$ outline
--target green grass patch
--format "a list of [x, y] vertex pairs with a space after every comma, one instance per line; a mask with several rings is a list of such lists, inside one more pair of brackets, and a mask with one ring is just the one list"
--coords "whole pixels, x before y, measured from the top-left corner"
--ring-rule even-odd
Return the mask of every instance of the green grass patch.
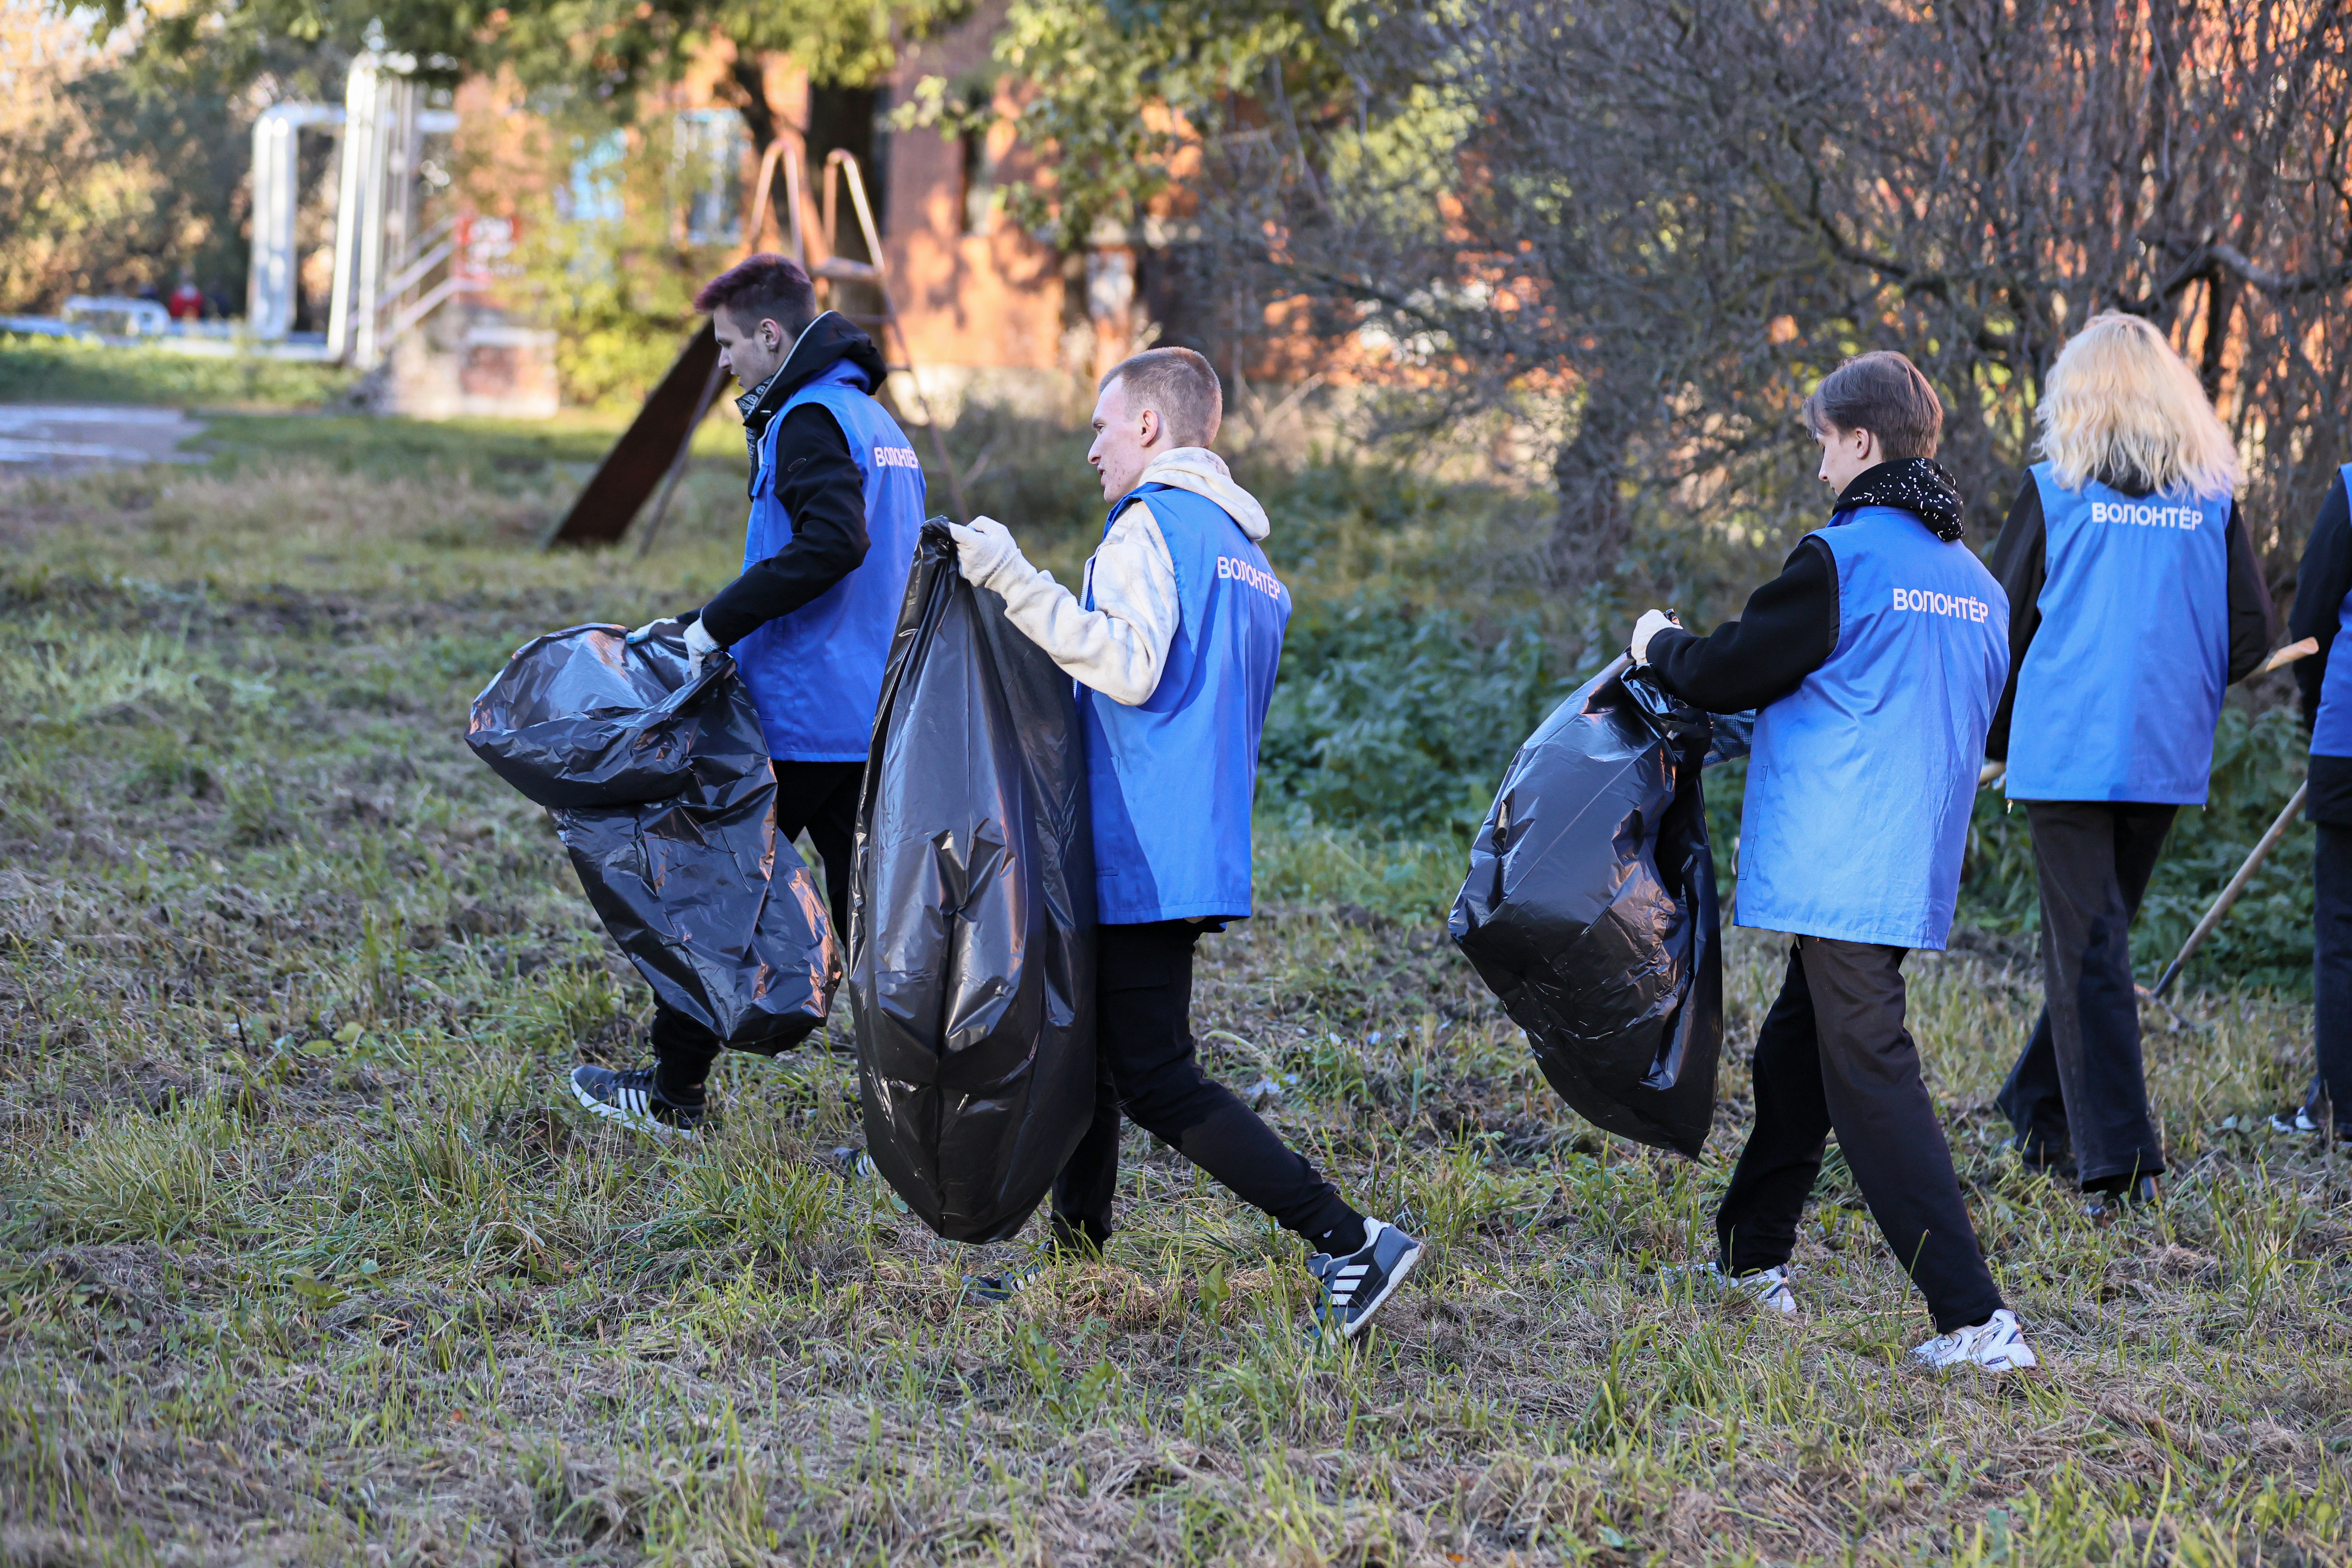
[[[1559, 648], [1567, 609], [1476, 610], [1475, 584], [1511, 582], [1508, 498], [1378, 510], [1372, 479], [1293, 474], [1329, 503], [1301, 584], [1296, 703], [1256, 826], [1260, 915], [1203, 942], [1193, 1016], [1204, 1060], [1366, 1207], [1418, 1227], [1432, 1256], [1370, 1338], [1341, 1352], [1307, 1343], [1298, 1247], [1162, 1147], [1129, 1136], [1113, 1245], [999, 1310], [961, 1300], [961, 1276], [1021, 1253], [942, 1245], [830, 1154], [861, 1136], [845, 1020], [791, 1057], [722, 1061], [719, 1131], [688, 1147], [624, 1137], [576, 1113], [562, 1079], [575, 1062], [643, 1060], [648, 996], [597, 927], [546, 821], [465, 750], [466, 704], [512, 647], [545, 628], [698, 605], [740, 561], [740, 467], [699, 464], [657, 551], [539, 553], [530, 541], [570, 498], [556, 431], [543, 469], [498, 467], [506, 432], [384, 430], [311, 450], [277, 431], [341, 431], [326, 419], [274, 423], [232, 465], [0, 486], [0, 1556], [42, 1562], [1484, 1563], [2316, 1563], [2341, 1560], [2352, 1500], [2352, 1175], [2339, 1156], [2254, 1130], [2308, 1072], [2309, 1002], [2242, 979], [2190, 986], [2180, 1028], [2147, 1015], [2148, 1079], [2173, 1170], [2167, 1205], [2105, 1229], [2008, 1156], [1991, 1099], [2040, 1006], [2039, 978], [1999, 942], [1912, 961], [1911, 1020], [1991, 1265], [2044, 1360], [2021, 1379], [1936, 1378], [1902, 1362], [1931, 1328], [1833, 1157], [1799, 1239], [1801, 1317], [1780, 1323], [1667, 1287], [1657, 1268], [1700, 1256], [1750, 1110], [1746, 1054], [1786, 963], [1779, 942], [1739, 932], [1727, 944], [1727, 1053], [1715, 1135], [1697, 1163], [1617, 1143], [1568, 1113], [1443, 932], [1479, 758], [1568, 676]], [[1100, 527], [1074, 500], [1013, 524], [1056, 561]], [[1442, 721], [1450, 753], [1405, 744]], [[2242, 756], [2284, 754], [2258, 724]]]
[[339, 397], [352, 386], [356, 374], [339, 366], [273, 359], [259, 355], [199, 356], [163, 350], [108, 346], [72, 340], [0, 333], [0, 403], [114, 403], [206, 407], [314, 407]]

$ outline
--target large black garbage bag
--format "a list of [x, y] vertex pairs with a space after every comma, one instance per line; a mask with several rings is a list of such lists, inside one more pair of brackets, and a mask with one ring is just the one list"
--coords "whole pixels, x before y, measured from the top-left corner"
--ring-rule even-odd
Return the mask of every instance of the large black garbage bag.
[[1609, 1131], [1696, 1157], [1711, 1122], [1721, 1027], [1721, 935], [1699, 773], [1711, 739], [1708, 717], [1669, 697], [1622, 658], [1561, 703], [1516, 754], [1473, 847], [1470, 869], [1449, 921], [1451, 935], [1530, 1040], [1543, 1074], [1575, 1111]]
[[1095, 1091], [1093, 868], [1081, 732], [1070, 679], [1004, 618], [1002, 598], [964, 583], [947, 531], [934, 520], [922, 532], [885, 678], [860, 806], [849, 981], [868, 1150], [881, 1173], [917, 1215], [945, 1238], [982, 1244], [1013, 1236], [1045, 1193], [1091, 1121]]
[[529, 798], [548, 808], [594, 910], [661, 1002], [738, 1048], [772, 1054], [796, 1044], [823, 1023], [841, 970], [841, 952], [810, 869], [776, 828], [774, 778], [757, 714], [730, 659], [716, 657], [689, 685], [688, 655], [677, 623], [634, 645], [622, 626], [584, 626], [539, 637], [522, 647], [473, 703], [467, 739], [477, 754]]

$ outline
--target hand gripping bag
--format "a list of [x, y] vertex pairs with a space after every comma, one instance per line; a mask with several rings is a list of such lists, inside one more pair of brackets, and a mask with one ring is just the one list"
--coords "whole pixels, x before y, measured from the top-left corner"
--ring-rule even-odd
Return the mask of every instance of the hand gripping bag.
[[1622, 658], [1564, 700], [1517, 752], [1473, 847], [1471, 867], [1448, 923], [1454, 940], [1529, 1039], [1544, 1076], [1574, 1110], [1606, 1131], [1696, 1157], [1710, 1126], [1722, 1026], [1720, 931], [1699, 772], [1710, 746], [1708, 717], [1668, 696]]
[[691, 684], [681, 629], [672, 621], [655, 636], [631, 645], [622, 626], [588, 625], [539, 637], [520, 647], [473, 703], [467, 742], [490, 768], [550, 813], [596, 914], [661, 1002], [738, 1048], [772, 1055], [795, 1044], [824, 1023], [842, 960], [812, 872], [775, 826], [774, 778], [757, 714], [729, 658], [716, 657]]
[[886, 673], [860, 805], [849, 979], [868, 1153], [911, 1211], [945, 1238], [976, 1244], [1000, 1240], [1018, 1232], [1092, 1121], [1095, 1091], [1093, 864], [1081, 731], [1071, 679], [1005, 619], [1002, 599], [962, 580], [946, 527], [936, 519], [923, 528]]

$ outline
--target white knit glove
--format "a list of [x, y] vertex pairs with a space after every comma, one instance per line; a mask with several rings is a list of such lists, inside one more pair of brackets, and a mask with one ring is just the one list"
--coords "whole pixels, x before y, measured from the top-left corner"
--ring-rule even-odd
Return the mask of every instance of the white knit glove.
[[1661, 630], [1678, 627], [1679, 624], [1671, 612], [1654, 609], [1643, 612], [1637, 621], [1632, 635], [1629, 648], [1633, 663], [1637, 666], [1647, 665], [1647, 650], [1654, 637]]
[[977, 587], [991, 587], [992, 579], [1013, 563], [1026, 564], [1020, 549], [1006, 527], [991, 517], [980, 516], [968, 525], [950, 522], [950, 531], [957, 547], [959, 570], [966, 581]]
[[719, 650], [719, 646], [698, 617], [686, 627], [684, 640], [689, 656], [688, 684], [699, 679], [706, 660]]

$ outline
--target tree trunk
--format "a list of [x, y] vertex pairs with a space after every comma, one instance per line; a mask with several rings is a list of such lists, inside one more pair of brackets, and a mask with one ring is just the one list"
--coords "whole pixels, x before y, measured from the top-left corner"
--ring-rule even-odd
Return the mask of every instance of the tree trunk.
[[1597, 370], [1587, 374], [1584, 403], [1574, 435], [1561, 446], [1553, 464], [1559, 503], [1550, 546], [1551, 566], [1556, 583], [1575, 589], [1610, 575], [1616, 568], [1626, 537], [1626, 510], [1622, 491], [1625, 449], [1637, 424], [1635, 407], [1615, 377]]

